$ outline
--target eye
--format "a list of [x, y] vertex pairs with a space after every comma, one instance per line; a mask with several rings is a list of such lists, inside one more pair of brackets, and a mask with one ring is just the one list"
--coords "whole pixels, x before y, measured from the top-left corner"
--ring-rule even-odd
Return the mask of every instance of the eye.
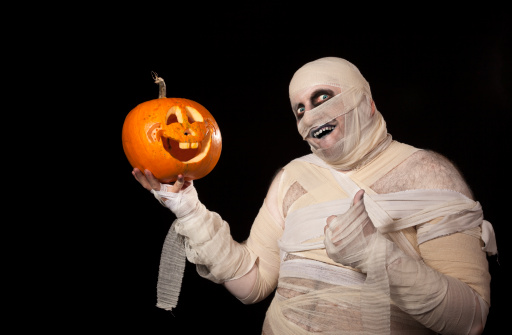
[[332, 96], [326, 93], [325, 93], [318, 95], [316, 99], [316, 104], [318, 105], [326, 101], [327, 100], [329, 100]]
[[333, 96], [330, 92], [322, 91], [324, 92], [319, 92], [312, 98], [312, 102], [314, 106], [318, 106], [328, 100], [332, 98]]
[[298, 114], [301, 114], [305, 112], [305, 108], [306, 107], [302, 106], [298, 108], [297, 111]]

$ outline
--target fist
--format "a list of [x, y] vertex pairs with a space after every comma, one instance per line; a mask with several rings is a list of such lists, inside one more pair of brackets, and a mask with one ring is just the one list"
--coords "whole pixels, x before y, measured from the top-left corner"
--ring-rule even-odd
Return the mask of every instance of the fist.
[[325, 235], [324, 242], [328, 256], [333, 260], [338, 263], [360, 269], [364, 272], [364, 263], [367, 258], [368, 246], [376, 231], [372, 221], [369, 217], [364, 204], [364, 190], [360, 190], [355, 196], [352, 205], [345, 213], [327, 218], [327, 223], [324, 229]]

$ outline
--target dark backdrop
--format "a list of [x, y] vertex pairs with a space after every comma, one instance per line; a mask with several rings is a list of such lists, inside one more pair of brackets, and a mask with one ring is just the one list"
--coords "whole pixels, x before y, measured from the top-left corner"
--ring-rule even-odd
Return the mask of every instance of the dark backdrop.
[[[62, 246], [54, 258], [63, 268], [76, 270], [52, 280], [55, 290], [64, 293], [52, 313], [61, 317], [45, 319], [53, 329], [68, 327], [56, 320], [64, 318], [76, 328], [122, 333], [130, 331], [147, 334], [162, 332], [173, 334], [219, 332], [227, 334], [258, 334], [270, 299], [256, 305], [244, 306], [219, 286], [200, 278], [191, 264], [187, 264], [179, 305], [172, 313], [156, 308], [156, 287], [161, 246], [174, 217], [133, 179], [121, 142], [121, 131], [125, 117], [137, 104], [157, 97], [158, 90], [151, 77], [153, 70], [166, 80], [168, 97], [188, 98], [204, 105], [215, 117], [222, 132], [223, 148], [219, 163], [208, 176], [195, 182], [201, 201], [211, 210], [219, 213], [229, 222], [235, 240], [241, 241], [247, 238], [251, 224], [263, 201], [268, 186], [275, 172], [293, 158], [309, 153], [308, 146], [299, 138], [288, 99], [288, 83], [295, 70], [305, 63], [326, 56], [342, 57], [354, 63], [369, 82], [378, 108], [384, 116], [394, 139], [422, 148], [434, 150], [449, 157], [461, 170], [484, 209], [485, 218], [494, 224], [501, 258], [489, 258], [492, 278], [492, 304], [486, 334], [494, 334], [505, 324], [506, 296], [511, 291], [505, 284], [505, 269], [509, 267], [507, 239], [509, 181], [506, 176], [511, 114], [511, 28], [500, 10], [476, 10], [471, 13], [417, 10], [391, 15], [367, 9], [354, 11], [328, 4], [310, 4], [291, 12], [284, 5], [255, 6], [235, 6], [222, 9], [199, 6], [153, 7], [151, 11], [98, 9], [94, 14], [63, 18], [73, 29], [64, 24], [54, 28], [62, 41], [52, 63], [45, 68], [60, 78], [59, 89], [72, 89], [74, 94], [65, 112], [82, 124], [81, 133], [73, 137], [81, 152], [73, 157], [64, 157], [67, 174], [61, 182], [88, 193], [77, 199], [75, 193], [61, 193], [60, 199], [72, 201], [59, 229], [74, 238], [59, 239]], [[45, 86], [44, 77], [36, 77], [33, 86]]]

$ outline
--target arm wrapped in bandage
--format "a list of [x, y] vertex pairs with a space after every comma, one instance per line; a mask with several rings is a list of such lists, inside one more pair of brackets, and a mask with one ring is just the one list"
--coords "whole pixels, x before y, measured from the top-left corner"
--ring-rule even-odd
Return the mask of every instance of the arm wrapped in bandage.
[[209, 211], [199, 200], [196, 189], [193, 184], [177, 193], [167, 191], [168, 185], [162, 184], [160, 191], [151, 191], [159, 201], [176, 215], [177, 219], [174, 226], [175, 231], [184, 238], [186, 256], [189, 261], [197, 265], [198, 274], [216, 283], [220, 283], [241, 277], [250, 271], [255, 262], [256, 258], [245, 246], [234, 241], [231, 236], [229, 226], [217, 213]]
[[[336, 217], [327, 227], [325, 240], [326, 250], [329, 256], [338, 263], [351, 266], [367, 274], [367, 283], [369, 288], [383, 290], [391, 299], [394, 304], [428, 328], [443, 334], [468, 334], [474, 326], [483, 324], [489, 308], [484, 301], [470, 286], [456, 278], [444, 274], [428, 266], [421, 260], [415, 259], [404, 253], [398, 246], [375, 229], [362, 200], [354, 205], [345, 213]], [[380, 304], [376, 300], [371, 304]]]
[[[257, 276], [253, 287], [248, 296], [238, 297], [243, 303], [248, 304], [262, 300], [271, 293], [276, 286], [279, 268], [279, 249], [276, 243], [282, 233], [282, 229], [270, 213], [266, 203], [264, 203], [251, 229], [251, 233], [248, 240], [241, 243], [235, 242], [231, 236], [229, 226], [217, 213], [209, 211], [199, 200], [195, 189], [192, 184], [187, 188], [177, 193], [167, 192], [167, 185], [161, 185], [161, 190], [152, 192], [159, 201], [176, 215], [177, 219], [172, 226], [163, 250], [160, 272], [163, 276], [159, 282], [161, 300], [167, 300], [169, 288], [180, 285], [181, 277], [178, 284], [169, 284], [178, 280], [170, 280], [166, 278], [170, 270], [176, 266], [175, 261], [167, 262], [168, 255], [173, 243], [167, 241], [176, 241], [174, 235], [177, 234], [184, 245], [184, 253], [189, 261], [196, 264], [199, 275], [216, 283], [224, 283], [241, 278], [253, 268], [257, 260]], [[164, 303], [172, 307], [176, 305], [177, 297], [174, 297], [171, 303]]]
[[256, 257], [245, 245], [234, 241], [230, 233], [229, 225], [217, 213], [207, 210], [203, 204], [199, 204], [193, 212], [186, 216], [178, 219], [176, 225], [176, 232], [185, 237], [185, 247], [187, 258], [189, 261], [197, 265], [198, 274], [216, 283], [220, 283], [239, 278], [249, 272], [255, 263]]

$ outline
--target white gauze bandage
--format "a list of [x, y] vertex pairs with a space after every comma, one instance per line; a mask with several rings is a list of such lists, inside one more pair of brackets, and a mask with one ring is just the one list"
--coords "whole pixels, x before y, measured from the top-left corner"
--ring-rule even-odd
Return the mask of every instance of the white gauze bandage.
[[237, 279], [248, 273], [253, 266], [256, 260], [256, 256], [246, 247], [245, 243], [239, 243], [234, 241], [230, 233], [229, 225], [217, 213], [207, 210], [205, 206], [201, 204], [196, 213], [177, 220], [176, 227], [177, 233], [185, 237], [185, 247], [187, 258], [190, 262], [196, 264], [199, 275], [216, 283], [222, 283], [226, 281]]
[[178, 219], [186, 216], [192, 213], [196, 210], [200, 203], [198, 197], [197, 192], [191, 181], [191, 184], [185, 189], [177, 193], [172, 192], [168, 192], [167, 189], [171, 185], [161, 184], [160, 191], [151, 190], [151, 192], [160, 203], [164, 206], [168, 208], [175, 214]]
[[249, 272], [255, 262], [256, 258], [244, 244], [240, 244], [233, 240], [230, 234], [229, 225], [216, 213], [208, 211], [204, 205], [199, 201], [197, 192], [193, 184], [177, 193], [166, 191], [171, 185], [161, 184], [161, 191], [151, 191], [161, 204], [171, 210], [177, 218], [172, 225], [164, 242], [160, 263], [157, 291], [157, 307], [170, 310], [176, 307], [180, 291], [185, 263], [185, 257], [197, 266], [197, 270], [200, 275], [217, 283], [239, 278]]
[[386, 148], [391, 141], [391, 137], [387, 133], [386, 124], [382, 116], [373, 103], [369, 84], [354, 65], [344, 59], [332, 57], [326, 57], [306, 64], [295, 73], [290, 83], [289, 90], [290, 101], [294, 102], [294, 97], [310, 87], [318, 85], [327, 85], [341, 88], [341, 93], [315, 108], [306, 112], [298, 124], [298, 131], [305, 140], [314, 129], [327, 123], [340, 116], [344, 115], [344, 137], [331, 147], [326, 149], [317, 149], [310, 145], [312, 152], [336, 169], [347, 170], [353, 169], [372, 158]]
[[[487, 307], [480, 303], [474, 291], [465, 283], [436, 271], [423, 263], [407, 255], [394, 243], [389, 240], [375, 228], [365, 208], [364, 200], [350, 207], [346, 213], [339, 215], [331, 221], [326, 231], [325, 244], [327, 252], [330, 258], [339, 263], [352, 266], [367, 274], [362, 300], [372, 290], [383, 291], [385, 297], [390, 296], [392, 300], [399, 308], [430, 329], [445, 334], [467, 334], [473, 325], [475, 312], [482, 313], [483, 317], [487, 313], [479, 310]], [[373, 310], [368, 312], [376, 316], [367, 321], [368, 326], [382, 327], [387, 320], [379, 317], [388, 314], [386, 303], [375, 300], [371, 303]]]
[[256, 260], [256, 256], [249, 251], [246, 246], [233, 240], [230, 234], [229, 225], [216, 213], [210, 211], [199, 201], [196, 190], [192, 185], [177, 193], [167, 192], [168, 185], [161, 184], [161, 190], [152, 192], [159, 201], [176, 215], [177, 219], [174, 228], [178, 234], [184, 237], [186, 256], [189, 261], [197, 265], [198, 274], [217, 283], [239, 278], [249, 272]]

